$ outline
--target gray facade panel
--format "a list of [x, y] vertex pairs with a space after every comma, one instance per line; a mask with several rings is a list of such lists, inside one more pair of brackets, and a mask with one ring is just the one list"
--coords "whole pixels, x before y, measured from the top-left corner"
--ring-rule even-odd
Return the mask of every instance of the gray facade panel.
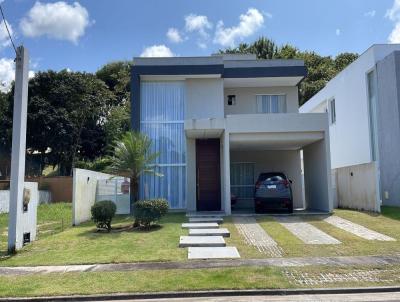
[[[400, 113], [399, 107], [400, 103], [400, 96], [399, 92], [400, 82], [400, 51], [395, 51], [382, 60], [377, 63], [376, 67], [377, 75], [378, 97], [377, 115], [378, 127], [379, 158], [380, 172], [380, 184], [382, 201], [384, 205], [393, 205], [400, 206]], [[389, 197], [385, 196], [386, 191]]]

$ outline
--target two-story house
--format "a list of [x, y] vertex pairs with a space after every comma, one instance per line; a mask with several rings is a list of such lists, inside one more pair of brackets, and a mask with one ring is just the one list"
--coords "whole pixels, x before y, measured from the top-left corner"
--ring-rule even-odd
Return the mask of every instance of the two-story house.
[[377, 44], [371, 46], [352, 63], [326, 84], [327, 85], [300, 108], [301, 112], [309, 113], [328, 112], [330, 124], [330, 139], [332, 175], [337, 189], [337, 202], [339, 206], [379, 211], [381, 204], [400, 206], [400, 159], [398, 155], [400, 148], [400, 44]]
[[[229, 215], [232, 210], [252, 209], [255, 182], [260, 172], [284, 172], [292, 181], [294, 207], [325, 211], [332, 211], [332, 202], [330, 178], [329, 131], [327, 113], [299, 114], [298, 109], [298, 85], [308, 72], [302, 60], [258, 60], [252, 55], [215, 55], [207, 57], [140, 58], [135, 58], [131, 76], [132, 128], [149, 136], [153, 142], [153, 149], [161, 154], [156, 163], [158, 171], [165, 176], [142, 175], [140, 183], [140, 198], [164, 197], [168, 200], [172, 209], [191, 211], [221, 211]], [[231, 208], [231, 194], [238, 197], [237, 205]], [[304, 175], [302, 171], [301, 149], [303, 153]]]

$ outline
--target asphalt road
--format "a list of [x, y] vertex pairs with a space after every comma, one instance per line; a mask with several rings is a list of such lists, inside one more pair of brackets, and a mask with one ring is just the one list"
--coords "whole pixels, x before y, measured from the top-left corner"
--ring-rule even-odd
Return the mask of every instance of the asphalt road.
[[[128, 302], [152, 302], [156, 301], [161, 302], [226, 302], [275, 302], [281, 302], [283, 301], [287, 302], [296, 301], [317, 301], [342, 302], [365, 301], [369, 302], [374, 301], [400, 301], [400, 292], [392, 292], [390, 293], [376, 293], [354, 294], [335, 294], [303, 295], [274, 296], [252, 296], [228, 297], [194, 298], [162, 299], [128, 300], [122, 300]], [[121, 300], [116, 300], [108, 302], [120, 302]]]

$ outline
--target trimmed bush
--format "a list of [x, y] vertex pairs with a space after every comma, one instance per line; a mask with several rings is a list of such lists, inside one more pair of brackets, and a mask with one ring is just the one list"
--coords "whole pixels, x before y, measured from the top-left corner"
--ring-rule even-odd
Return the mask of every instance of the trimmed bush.
[[116, 207], [115, 203], [109, 200], [103, 200], [105, 201], [96, 202], [91, 208], [92, 219], [96, 225], [98, 229], [106, 229], [109, 233], [111, 230], [111, 222], [116, 212]]
[[135, 223], [137, 223], [141, 226], [148, 228], [153, 224], [159, 221], [161, 217], [167, 214], [169, 207], [168, 202], [164, 199], [156, 199], [152, 200], [146, 200], [138, 201], [134, 203], [134, 209]]

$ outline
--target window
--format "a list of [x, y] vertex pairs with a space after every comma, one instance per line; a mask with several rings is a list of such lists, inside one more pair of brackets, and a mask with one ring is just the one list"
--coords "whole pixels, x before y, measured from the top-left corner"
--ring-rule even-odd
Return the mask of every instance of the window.
[[234, 105], [236, 105], [236, 96], [234, 95], [228, 95], [228, 101], [227, 101], [229, 106]]
[[369, 107], [369, 112], [370, 134], [371, 154], [373, 162], [377, 160], [378, 141], [377, 136], [377, 123], [376, 116], [377, 96], [376, 79], [376, 75], [374, 70], [367, 74], [368, 103]]
[[231, 177], [231, 193], [240, 199], [252, 199], [254, 192], [254, 169], [255, 163], [237, 162], [239, 163], [232, 163], [230, 169]]
[[184, 82], [174, 81], [169, 82], [142, 82], [141, 85], [140, 130], [152, 140], [152, 152], [160, 152], [160, 156], [155, 159], [156, 171], [164, 175], [164, 177], [159, 177], [149, 174], [143, 174], [140, 179], [140, 198], [164, 198], [168, 200], [171, 208], [176, 209], [186, 208], [186, 194], [185, 190], [186, 176], [186, 141], [184, 131], [184, 109], [185, 89]]
[[257, 108], [257, 113], [286, 113], [286, 96], [284, 95], [258, 95], [256, 96]]
[[329, 102], [330, 119], [330, 123], [333, 124], [336, 122], [336, 114], [335, 99], [331, 99]]

